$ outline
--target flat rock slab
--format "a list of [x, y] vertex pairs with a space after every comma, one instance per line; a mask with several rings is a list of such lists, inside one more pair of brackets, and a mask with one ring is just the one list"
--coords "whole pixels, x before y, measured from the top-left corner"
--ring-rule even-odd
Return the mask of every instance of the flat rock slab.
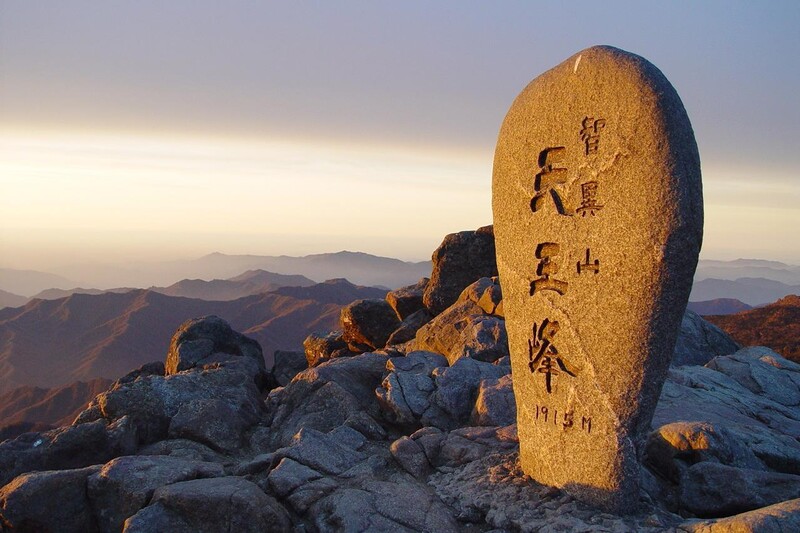
[[650, 422], [668, 368], [692, 282], [702, 238], [703, 212], [699, 157], [691, 125], [677, 93], [661, 72], [643, 58], [605, 45], [584, 50], [532, 81], [515, 100], [502, 125], [495, 156], [493, 184], [494, 231], [514, 380], [522, 467], [535, 480], [566, 489], [577, 497], [613, 512], [633, 512], [639, 497], [636, 449]]

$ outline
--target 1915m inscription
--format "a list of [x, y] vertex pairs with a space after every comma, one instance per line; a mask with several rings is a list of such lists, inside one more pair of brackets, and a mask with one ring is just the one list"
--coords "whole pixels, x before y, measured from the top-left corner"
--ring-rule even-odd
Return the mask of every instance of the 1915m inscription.
[[551, 425], [564, 431], [571, 430], [579, 430], [591, 435], [592, 429], [592, 416], [577, 416], [573, 410], [560, 409], [542, 404], [536, 404], [534, 421], [538, 424], [547, 425]]

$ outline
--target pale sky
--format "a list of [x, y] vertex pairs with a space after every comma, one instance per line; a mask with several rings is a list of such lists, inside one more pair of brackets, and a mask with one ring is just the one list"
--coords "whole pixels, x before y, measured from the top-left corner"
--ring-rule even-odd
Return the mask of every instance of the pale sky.
[[595, 44], [609, 44], [642, 55], [659, 67], [680, 93], [694, 127], [702, 161], [706, 215], [704, 259], [752, 257], [800, 263], [800, 2], [463, 2], [274, 2], [185, 0], [120, 2], [1, 0], [0, 5], [0, 266], [57, 272], [61, 266], [83, 262], [189, 258], [212, 252], [300, 255], [349, 249], [410, 260], [426, 260], [445, 234], [491, 223], [491, 166], [497, 131], [512, 100], [532, 78], [582, 49]]

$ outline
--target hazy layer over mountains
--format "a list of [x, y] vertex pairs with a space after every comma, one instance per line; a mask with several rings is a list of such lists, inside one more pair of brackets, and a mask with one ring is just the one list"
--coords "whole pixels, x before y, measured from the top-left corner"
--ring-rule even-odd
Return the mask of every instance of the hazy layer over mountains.
[[335, 278], [345, 278], [358, 285], [394, 288], [414, 283], [422, 277], [430, 275], [431, 261], [409, 262], [357, 252], [341, 252], [310, 255], [302, 257], [210, 254], [194, 260], [100, 265], [79, 265], [61, 269], [59, 275], [26, 270], [0, 269], [0, 289], [17, 295], [30, 297], [46, 289], [72, 289], [76, 287], [91, 289], [167, 287], [183, 279], [225, 280], [237, 277], [250, 270], [263, 270], [278, 274], [307, 277], [315, 283]]
[[779, 262], [754, 259], [738, 259], [733, 261], [701, 260], [696, 271], [693, 288], [690, 297], [690, 302], [699, 302], [726, 298], [738, 300], [750, 306], [756, 306], [770, 303], [790, 294], [800, 294], [800, 267]]
[[[76, 293], [97, 294], [103, 290], [125, 291], [131, 288], [148, 288], [164, 294], [212, 300], [229, 300], [274, 289], [278, 286], [304, 286], [335, 278], [343, 278], [360, 285], [393, 288], [411, 284], [430, 274], [431, 262], [408, 262], [356, 252], [339, 252], [300, 257], [210, 254], [194, 260], [97, 267], [93, 270], [75, 267], [69, 271], [76, 276], [70, 279], [61, 275], [23, 270], [0, 269], [0, 308], [22, 306], [29, 297], [53, 299]], [[749, 306], [762, 305], [791, 294], [800, 294], [800, 267], [779, 262], [754, 259], [739, 259], [732, 261], [700, 260], [690, 301], [699, 302], [721, 299], [735, 299]]]
[[790, 285], [800, 284], [800, 266], [787, 264], [781, 262], [756, 259], [737, 259], [730, 261], [708, 260], [700, 260], [698, 266], [695, 277], [695, 281], [711, 278], [721, 279], [754, 278], [763, 278], [778, 281]]

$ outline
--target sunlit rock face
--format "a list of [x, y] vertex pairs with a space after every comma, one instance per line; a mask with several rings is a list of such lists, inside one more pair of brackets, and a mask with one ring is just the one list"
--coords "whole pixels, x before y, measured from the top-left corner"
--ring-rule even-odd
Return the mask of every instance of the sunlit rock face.
[[611, 47], [594, 47], [581, 52], [532, 81], [515, 100], [502, 125], [495, 156], [493, 186], [494, 231], [516, 398], [521, 460], [524, 471], [540, 482], [564, 488], [584, 500], [613, 511], [632, 511], [639, 498], [639, 470], [635, 450], [652, 417], [669, 364], [688, 297], [702, 239], [703, 211], [699, 156], [690, 122], [678, 95], [661, 72], [643, 58]]
[[432, 256], [433, 269], [430, 280], [425, 287], [423, 302], [426, 308], [434, 315], [439, 314], [456, 301], [464, 288], [479, 278], [497, 276], [494, 236], [492, 226], [486, 226], [473, 231], [464, 231], [447, 235]]

